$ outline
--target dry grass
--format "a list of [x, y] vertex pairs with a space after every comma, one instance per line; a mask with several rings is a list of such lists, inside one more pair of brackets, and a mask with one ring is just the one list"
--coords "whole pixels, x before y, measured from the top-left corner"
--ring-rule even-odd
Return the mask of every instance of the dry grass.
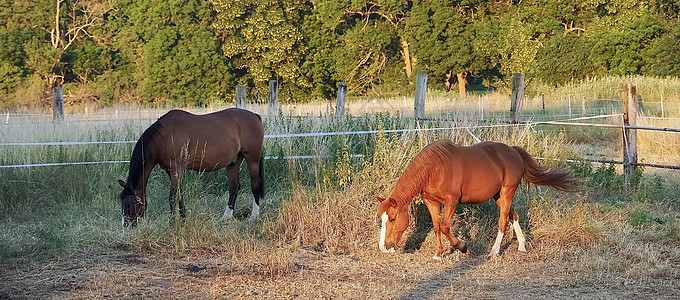
[[[367, 299], [390, 298], [402, 299], [501, 298], [533, 299], [574, 298], [636, 298], [640, 295], [655, 299], [680, 297], [680, 289], [676, 284], [680, 277], [680, 242], [677, 231], [670, 230], [654, 221], [636, 227], [626, 221], [631, 212], [641, 208], [648, 211], [652, 219], [661, 218], [669, 224], [680, 220], [677, 205], [669, 212], [666, 205], [627, 205], [616, 209], [585, 203], [576, 196], [552, 200], [561, 204], [532, 206], [529, 253], [516, 252], [516, 240], [506, 237], [501, 257], [487, 261], [482, 253], [462, 255], [458, 252], [447, 255], [442, 263], [430, 260], [434, 249], [430, 233], [421, 248], [409, 253], [383, 255], [373, 247], [358, 249], [340, 255], [285, 243], [275, 246], [250, 240], [221, 240], [208, 250], [181, 253], [170, 251], [135, 251], [123, 248], [99, 249], [95, 252], [75, 252], [49, 262], [26, 265], [4, 265], [0, 277], [0, 297], [39, 299], [144, 298], [184, 299], [192, 298], [269, 299], [313, 299], [320, 298]], [[477, 238], [492, 244], [493, 235], [480, 234]], [[553, 227], [562, 222], [573, 229], [567, 230]], [[280, 266], [278, 271], [271, 272], [275, 265]], [[198, 273], [190, 271], [200, 266]]]

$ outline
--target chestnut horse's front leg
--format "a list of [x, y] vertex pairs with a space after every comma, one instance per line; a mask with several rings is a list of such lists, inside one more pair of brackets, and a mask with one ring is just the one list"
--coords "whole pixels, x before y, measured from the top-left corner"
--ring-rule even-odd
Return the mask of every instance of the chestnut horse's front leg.
[[439, 214], [440, 216], [440, 203], [426, 199], [423, 199], [426, 205], [431, 216], [434, 231], [436, 236], [437, 248], [435, 255], [433, 257], [434, 260], [442, 260], [442, 255], [444, 250], [441, 237], [441, 224]]
[[452, 197], [450, 197], [445, 205], [440, 228], [442, 232], [448, 239], [451, 247], [454, 247], [459, 250], [463, 253], [467, 253], [467, 248], [464, 242], [458, 239], [451, 234], [451, 225], [452, 219], [456, 209], [459, 200]]

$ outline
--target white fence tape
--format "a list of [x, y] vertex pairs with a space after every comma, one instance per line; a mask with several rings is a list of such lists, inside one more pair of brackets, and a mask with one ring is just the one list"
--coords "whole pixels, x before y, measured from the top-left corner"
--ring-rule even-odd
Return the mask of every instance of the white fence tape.
[[[80, 165], [105, 164], [130, 163], [126, 160], [124, 161], [109, 161], [87, 162], [77, 162], [55, 163], [31, 164], [26, 164], [8, 165], [0, 166], [0, 169], [7, 168], [37, 167], [54, 166], [61, 166]], [[264, 159], [266, 160], [277, 159], [282, 158], [287, 160], [290, 159], [313, 159], [321, 157], [317, 155], [299, 155], [297, 156], [285, 156], [281, 157], [277, 156], [265, 156]], [[359, 154], [353, 154], [349, 156], [353, 158], [363, 157], [365, 155]]]
[[[375, 134], [380, 132], [389, 133], [397, 133], [423, 131], [454, 130], [465, 129], [478, 141], [481, 140], [469, 131], [470, 129], [483, 128], [490, 128], [546, 124], [551, 125], [589, 126], [598, 127], [621, 128], [624, 125], [597, 124], [585, 123], [571, 123], [567, 121], [623, 116], [621, 114], [603, 115], [575, 118], [558, 121], [545, 121], [539, 122], [531, 121], [523, 122], [520, 124], [504, 124], [454, 127], [423, 128], [413, 129], [376, 130], [360, 131], [330, 132], [308, 133], [280, 134], [270, 134], [263, 136], [266, 138], [283, 138], [306, 137], [316, 137], [346, 135]], [[96, 141], [92, 142], [32, 142], [0, 143], [0, 146], [52, 146], [75, 145], [110, 144], [121, 144], [134, 143], [137, 141]], [[59, 163], [31, 164], [21, 164], [0, 166], [0, 169], [5, 168], [33, 167], [42, 166], [86, 165], [93, 164], [127, 163], [129, 161], [103, 161], [99, 162], [81, 162]], [[680, 132], [680, 129], [631, 126], [624, 126], [633, 129], [658, 130], [663, 131]], [[318, 158], [318, 156], [311, 155], [307, 156], [284, 156], [285, 159], [305, 159]], [[268, 156], [264, 159], [271, 159], [278, 158], [277, 156]], [[362, 155], [353, 154], [352, 157], [357, 157]]]

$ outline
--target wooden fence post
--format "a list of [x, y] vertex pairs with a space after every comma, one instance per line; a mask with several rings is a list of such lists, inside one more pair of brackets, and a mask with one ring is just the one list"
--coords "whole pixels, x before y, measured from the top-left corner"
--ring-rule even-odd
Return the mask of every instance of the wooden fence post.
[[278, 114], [278, 94], [279, 88], [278, 81], [276, 80], [270, 80], [269, 83], [269, 89], [268, 110], [268, 115], [270, 116], [274, 116]]
[[522, 120], [522, 113], [524, 96], [525, 76], [523, 73], [513, 73], [513, 81], [511, 99], [511, 112], [513, 112], [512, 117], [511, 123], [520, 123]]
[[428, 73], [418, 73], [416, 79], [415, 95], [414, 106], [414, 118], [424, 118], [425, 106], [425, 100], [426, 96]]
[[52, 87], [53, 101], [53, 120], [58, 122], [60, 121], [64, 121], [64, 111], [63, 88], [56, 85]]
[[242, 85], [238, 85], [236, 89], [236, 107], [238, 108], [247, 109], [246, 94], [246, 86]]
[[[638, 160], [637, 145], [637, 134], [636, 129], [632, 129], [624, 128], [623, 137], [623, 162], [624, 174], [626, 185], [629, 185], [631, 177], [636, 170]], [[622, 98], [623, 102], [622, 106], [624, 126], [636, 126], [637, 108], [636, 85], [632, 82], [624, 82], [622, 85]]]
[[339, 82], [338, 85], [338, 89], [336, 101], [336, 109], [335, 116], [337, 117], [341, 117], [345, 115], [345, 108], [347, 89], [347, 84], [343, 82]]
[[581, 106], [582, 113], [582, 117], [585, 117], [586, 115], [586, 100], [585, 96], [583, 96]]
[[545, 113], [545, 98], [544, 94], [541, 94], [540, 99], [541, 97], [542, 105], [542, 112]]

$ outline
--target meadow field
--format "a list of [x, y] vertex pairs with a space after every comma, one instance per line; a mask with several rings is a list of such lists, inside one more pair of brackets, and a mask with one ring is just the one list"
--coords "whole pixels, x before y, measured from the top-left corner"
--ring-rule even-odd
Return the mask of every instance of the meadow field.
[[[56, 124], [48, 116], [6, 113], [0, 131], [0, 299], [145, 299], [149, 298], [306, 299], [371, 299], [532, 298], [680, 298], [680, 170], [640, 168], [627, 186], [618, 164], [592, 164], [582, 159], [622, 161], [621, 129], [507, 124], [509, 103], [506, 93], [476, 95], [461, 99], [435, 91], [428, 95], [426, 120], [414, 120], [412, 96], [383, 99], [348, 99], [348, 116], [334, 118], [332, 103], [284, 104], [276, 115], [268, 115], [265, 106], [252, 105], [250, 109], [262, 114], [266, 135], [366, 131], [376, 133], [274, 137], [265, 139], [265, 194], [259, 220], [248, 222], [252, 198], [249, 188], [241, 188], [233, 221], [219, 221], [228, 199], [225, 172], [187, 172], [182, 181], [187, 212], [186, 222], [177, 222], [167, 203], [169, 180], [159, 167], [152, 173], [148, 188], [149, 209], [137, 229], [121, 228], [118, 178], [126, 180], [129, 155], [142, 131], [169, 109], [132, 107], [67, 107], [66, 121]], [[519, 253], [514, 235], [507, 233], [500, 258], [486, 259], [497, 232], [498, 209], [494, 202], [459, 206], [452, 227], [456, 235], [469, 243], [469, 253], [449, 252], [441, 263], [431, 260], [435, 245], [429, 214], [419, 198], [413, 202], [411, 223], [396, 254], [382, 254], [378, 249], [377, 196], [388, 196], [408, 162], [426, 145], [443, 137], [465, 146], [478, 140], [491, 140], [524, 147], [545, 166], [571, 169], [579, 179], [580, 191], [568, 193], [522, 184], [513, 201], [528, 239], [528, 253]], [[557, 89], [542, 86], [528, 91], [525, 120], [563, 120], [587, 116], [614, 115], [587, 122], [620, 124], [619, 79], [605, 79]], [[645, 99], [637, 124], [652, 127], [680, 128], [680, 84], [677, 79], [649, 81], [638, 78], [638, 92]], [[676, 132], [638, 131], [639, 161], [680, 166], [680, 136]], [[87, 164], [9, 167], [15, 165], [67, 162], [108, 162]], [[197, 113], [213, 111], [228, 105], [187, 109]], [[241, 187], [250, 186], [244, 169]], [[580, 109], [585, 97], [586, 111]], [[547, 108], [542, 108], [541, 93]]]

